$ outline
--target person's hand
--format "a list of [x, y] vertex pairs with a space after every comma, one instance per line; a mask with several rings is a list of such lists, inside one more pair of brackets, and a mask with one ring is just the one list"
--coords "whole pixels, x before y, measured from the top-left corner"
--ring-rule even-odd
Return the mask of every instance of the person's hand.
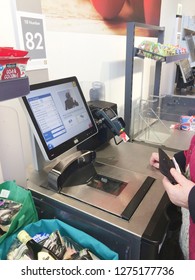
[[176, 170], [175, 168], [171, 168], [171, 170], [170, 171], [172, 175], [178, 183], [178, 184], [175, 185], [171, 184], [169, 180], [165, 177], [163, 179], [163, 184], [166, 191], [172, 203], [178, 206], [183, 207], [188, 209], [188, 197], [191, 190], [194, 187], [195, 183], [189, 180], [184, 176], [177, 171]]
[[159, 169], [159, 154], [155, 152], [153, 152], [150, 158], [150, 162], [149, 160], [151, 166], [153, 166], [158, 169]]

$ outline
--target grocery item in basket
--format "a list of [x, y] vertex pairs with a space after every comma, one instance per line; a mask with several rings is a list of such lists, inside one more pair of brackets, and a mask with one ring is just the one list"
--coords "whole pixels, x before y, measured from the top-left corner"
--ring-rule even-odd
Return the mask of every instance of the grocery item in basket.
[[[7, 259], [10, 260], [31, 260], [30, 252], [25, 244], [20, 242], [18, 238], [16, 238], [10, 248], [7, 255]], [[45, 239], [46, 240], [49, 236], [49, 234], [41, 233], [37, 234], [32, 238], [38, 243], [43, 244]]]
[[23, 230], [18, 233], [17, 237], [21, 242], [27, 246], [29, 253], [30, 256], [32, 260], [56, 260], [59, 258], [48, 248], [47, 248], [43, 245], [37, 242], [24, 230]]
[[0, 228], [3, 232], [7, 232], [12, 221], [16, 215], [19, 211], [22, 205], [22, 204], [11, 200], [3, 199], [1, 197], [0, 202]]
[[[37, 234], [33, 237], [34, 243], [36, 243], [40, 244], [40, 248], [47, 249], [49, 253], [50, 251], [54, 257], [55, 256], [56, 257], [52, 259], [65, 260], [90, 260], [99, 259], [91, 252], [86, 248], [84, 248], [75, 242], [70, 238], [66, 236], [62, 237], [59, 231], [55, 231], [50, 234], [50, 235], [42, 233]], [[33, 259], [32, 254], [26, 245], [17, 239], [16, 239], [10, 248], [10, 249], [7, 255], [7, 259], [10, 260], [29, 260]], [[20, 231], [22, 232], [19, 232], [18, 236], [23, 233], [25, 231]], [[35, 259], [39, 259], [38, 257]]]

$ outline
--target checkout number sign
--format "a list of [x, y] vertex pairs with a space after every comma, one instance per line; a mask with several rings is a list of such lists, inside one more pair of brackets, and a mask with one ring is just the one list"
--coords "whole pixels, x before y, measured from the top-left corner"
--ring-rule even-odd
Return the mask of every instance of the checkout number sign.
[[47, 66], [46, 53], [45, 43], [44, 30], [43, 17], [38, 15], [34, 17], [27, 16], [20, 14], [20, 20], [21, 32], [20, 41], [22, 38], [24, 49], [29, 52], [28, 53], [29, 58], [30, 57], [29, 65], [31, 69], [44, 68]]

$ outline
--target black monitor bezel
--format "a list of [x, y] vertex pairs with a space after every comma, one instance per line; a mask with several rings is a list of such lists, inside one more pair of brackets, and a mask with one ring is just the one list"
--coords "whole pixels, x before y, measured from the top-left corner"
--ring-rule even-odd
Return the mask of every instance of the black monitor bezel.
[[69, 77], [40, 83], [30, 85], [30, 92], [36, 90], [44, 88], [49, 87], [55, 86], [61, 84], [73, 82], [76, 83], [78, 89], [83, 102], [86, 109], [90, 118], [92, 125], [90, 128], [80, 133], [75, 137], [73, 137], [59, 145], [51, 150], [49, 150], [44, 139], [38, 124], [30, 106], [27, 99], [28, 95], [22, 97], [23, 104], [25, 107], [26, 111], [28, 114], [28, 119], [30, 120], [30, 124], [33, 131], [36, 139], [39, 144], [41, 150], [46, 161], [47, 160], [52, 160], [56, 158], [71, 149], [83, 142], [97, 133], [98, 131], [95, 120], [94, 119], [88, 106], [81, 88], [77, 78], [76, 76], [71, 76], [73, 77]]

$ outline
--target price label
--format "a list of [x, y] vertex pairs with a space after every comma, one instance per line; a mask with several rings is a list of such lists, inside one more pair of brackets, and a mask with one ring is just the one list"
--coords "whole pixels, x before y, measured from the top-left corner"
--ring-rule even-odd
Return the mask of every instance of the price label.
[[43, 19], [30, 17], [21, 16], [20, 18], [21, 22], [22, 33], [25, 51], [26, 49], [29, 53], [30, 59], [46, 59], [46, 55], [45, 42], [44, 36]]

